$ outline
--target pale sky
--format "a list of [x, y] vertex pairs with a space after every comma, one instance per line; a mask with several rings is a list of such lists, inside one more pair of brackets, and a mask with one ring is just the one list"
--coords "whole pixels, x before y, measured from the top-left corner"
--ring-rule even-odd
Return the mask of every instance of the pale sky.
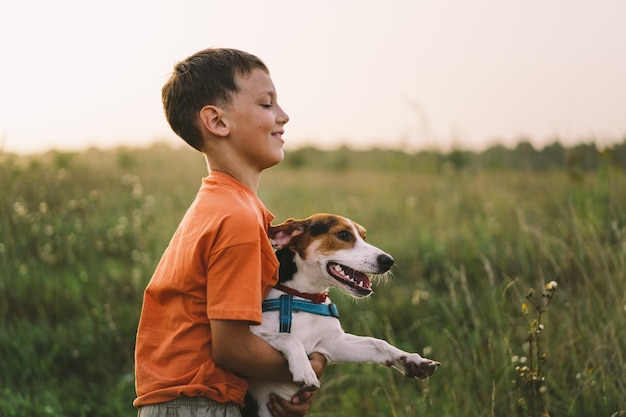
[[497, 142], [512, 146], [525, 136], [538, 148], [559, 138], [565, 145], [596, 138], [599, 145], [624, 141], [626, 129], [626, 0], [384, 0], [263, 0], [119, 0], [95, 1], [2, 0], [0, 7], [0, 150], [28, 153], [51, 149], [72, 150], [95, 146], [107, 148], [122, 144], [143, 146], [159, 139], [174, 144], [183, 143], [170, 130], [161, 111], [160, 90], [176, 62], [207, 46], [240, 48], [261, 57], [269, 67], [281, 104], [291, 119], [286, 128], [287, 148], [308, 144], [329, 148], [341, 145], [448, 149], [452, 146], [476, 150]]

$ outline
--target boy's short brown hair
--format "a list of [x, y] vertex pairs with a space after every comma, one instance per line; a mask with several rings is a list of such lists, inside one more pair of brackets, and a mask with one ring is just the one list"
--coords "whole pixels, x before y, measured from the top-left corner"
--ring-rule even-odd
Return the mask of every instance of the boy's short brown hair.
[[162, 100], [166, 117], [173, 131], [195, 149], [201, 150], [203, 142], [201, 132], [198, 126], [198, 118], [200, 110], [207, 105], [229, 106], [232, 95], [239, 91], [235, 79], [237, 75], [248, 75], [255, 69], [260, 69], [269, 74], [268, 68], [259, 58], [246, 52], [234, 49], [218, 48], [208, 48], [194, 54], [175, 65], [174, 71], [162, 89]]

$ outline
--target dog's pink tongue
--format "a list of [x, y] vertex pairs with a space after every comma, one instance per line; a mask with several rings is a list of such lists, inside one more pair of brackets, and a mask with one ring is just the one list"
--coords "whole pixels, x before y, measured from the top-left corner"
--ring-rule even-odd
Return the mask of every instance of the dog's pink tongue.
[[364, 288], [369, 288], [371, 285], [369, 278], [363, 273], [357, 271], [356, 270], [353, 278], [357, 285]]

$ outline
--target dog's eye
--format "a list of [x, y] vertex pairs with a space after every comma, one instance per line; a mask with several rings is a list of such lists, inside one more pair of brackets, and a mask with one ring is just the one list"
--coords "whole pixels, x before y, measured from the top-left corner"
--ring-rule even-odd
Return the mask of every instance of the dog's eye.
[[336, 235], [340, 240], [348, 242], [352, 240], [353, 239], [353, 235], [349, 231], [345, 231], [345, 230], [337, 233]]

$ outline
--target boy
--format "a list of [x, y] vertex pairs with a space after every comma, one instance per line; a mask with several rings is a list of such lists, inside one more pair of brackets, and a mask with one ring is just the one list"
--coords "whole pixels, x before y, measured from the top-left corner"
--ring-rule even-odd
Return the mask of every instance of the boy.
[[[239, 416], [247, 387], [246, 377], [260, 377], [286, 381], [293, 380], [281, 353], [249, 331], [250, 324], [259, 324], [262, 318], [261, 301], [277, 280], [278, 262], [266, 234], [273, 217], [256, 195], [262, 171], [283, 161], [284, 126], [290, 118], [277, 103], [276, 91], [266, 66], [260, 59], [245, 52], [231, 49], [206, 49], [189, 57], [175, 66], [174, 72], [162, 89], [162, 99], [166, 116], [173, 131], [205, 156], [209, 170], [194, 201], [183, 218], [145, 291], [135, 350], [137, 397], [133, 404], [139, 408], [139, 416], [191, 415], [204, 416]], [[302, 391], [289, 402], [276, 398], [268, 405], [275, 417], [302, 416], [308, 411], [313, 395]], [[320, 375], [326, 362], [323, 356], [313, 353], [310, 361]]]

